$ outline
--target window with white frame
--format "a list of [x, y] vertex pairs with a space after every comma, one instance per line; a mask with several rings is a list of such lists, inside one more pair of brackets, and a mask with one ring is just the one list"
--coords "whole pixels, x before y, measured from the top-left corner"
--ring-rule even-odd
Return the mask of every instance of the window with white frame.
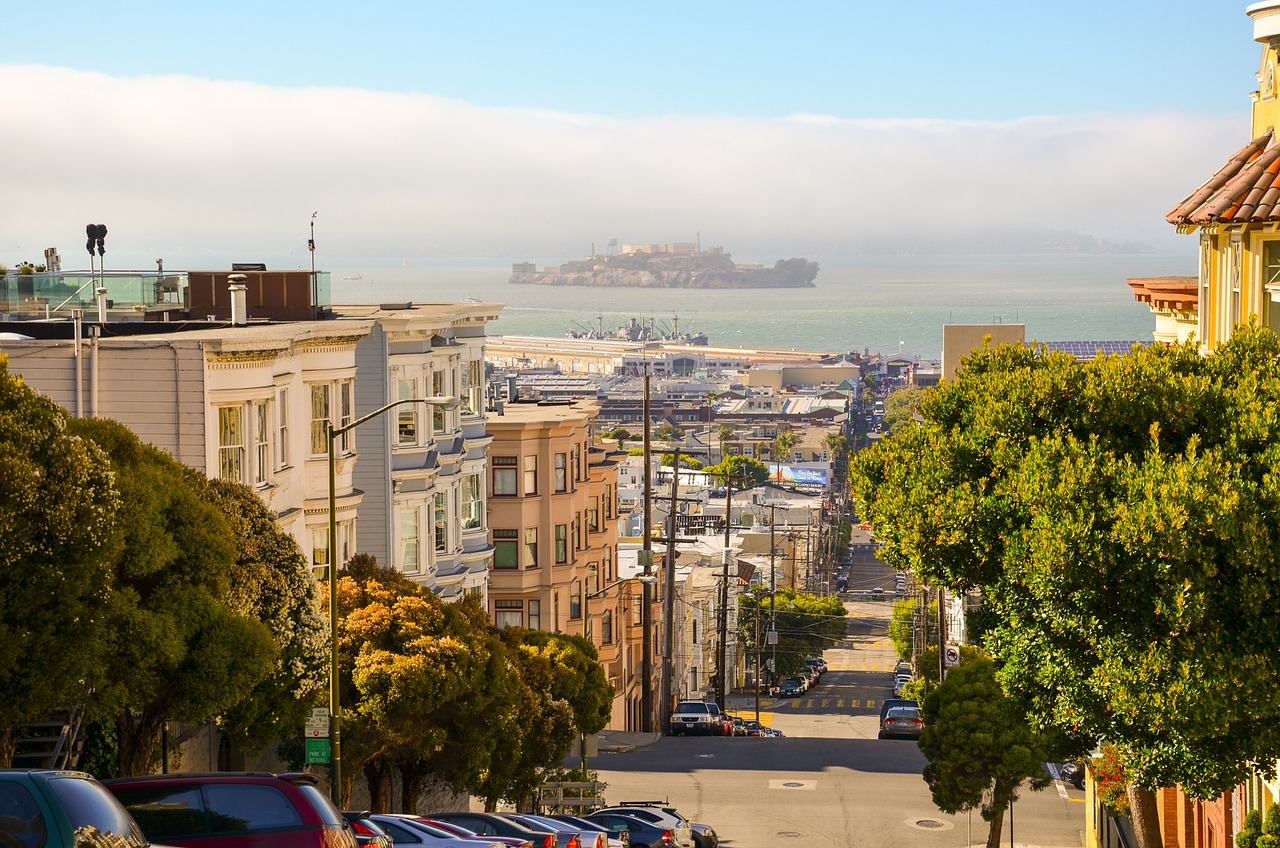
[[556, 524], [554, 527], [554, 562], [557, 564], [566, 564], [568, 561], [568, 528], [566, 524]]
[[[397, 408], [397, 445], [411, 446], [419, 444], [418, 434], [419, 430], [418, 423], [419, 403], [402, 403]], [[418, 390], [416, 380], [401, 378], [396, 381], [397, 400], [403, 401], [418, 397]]]
[[1276, 302], [1280, 297], [1280, 241], [1273, 240], [1264, 242], [1262, 248], [1262, 258], [1263, 266], [1261, 299], [1265, 310], [1265, 323], [1275, 332], [1280, 333], [1280, 302]]
[[613, 643], [614, 639], [612, 616], [611, 610], [606, 609], [602, 612], [600, 621], [601, 637], [602, 644], [609, 644]]
[[254, 439], [255, 457], [254, 480], [257, 485], [266, 484], [270, 465], [269, 434], [270, 434], [269, 408], [267, 403], [261, 402], [254, 405], [255, 429]]
[[1198, 319], [1198, 341], [1202, 346], [1208, 342], [1209, 317], [1212, 310], [1210, 296], [1212, 243], [1210, 237], [1202, 232], [1200, 242], [1200, 260], [1199, 264], [1200, 288]]
[[317, 571], [317, 576], [327, 576], [327, 574], [321, 575], [319, 571], [328, 567], [329, 563], [329, 537], [328, 528], [312, 528], [312, 565]]
[[[438, 369], [432, 372], [433, 396], [440, 397], [447, 395], [447, 388], [446, 371]], [[431, 405], [432, 413], [433, 433], [439, 434], [445, 432], [446, 427], [445, 417], [446, 411], [444, 407], [439, 405]]]
[[448, 549], [448, 525], [447, 492], [435, 492], [434, 497], [434, 548], [437, 553], [445, 553]]
[[289, 391], [287, 387], [283, 387], [277, 390], [275, 407], [276, 421], [276, 468], [286, 468], [290, 463], [289, 426]]
[[310, 385], [311, 403], [311, 451], [314, 456], [328, 453], [328, 429], [331, 419], [331, 386], [326, 383]]
[[241, 405], [218, 407], [218, 422], [219, 444], [218, 457], [219, 479], [234, 482], [245, 482], [245, 455], [244, 410]]
[[538, 545], [538, 527], [527, 527], [524, 532], [525, 562], [525, 568], [535, 568], [539, 566]]
[[399, 515], [399, 551], [400, 555], [398, 564], [401, 570], [407, 573], [414, 573], [421, 570], [420, 547], [419, 512], [416, 507], [400, 508]]
[[578, 579], [574, 579], [571, 584], [569, 599], [569, 618], [572, 620], [580, 620], [582, 613], [582, 582]]
[[540, 600], [534, 599], [528, 600], [528, 627], [531, 629], [541, 629]]
[[[348, 380], [338, 382], [339, 402], [339, 415], [336, 427], [341, 429], [349, 426], [353, 419], [353, 382]], [[348, 430], [341, 435], [341, 450], [345, 453], [351, 451], [351, 441], [354, 434]]]
[[461, 512], [460, 521], [462, 529], [466, 530], [477, 529], [482, 526], [483, 510], [480, 475], [476, 474], [463, 476], [461, 483]]
[[1235, 327], [1241, 322], [1241, 289], [1242, 267], [1242, 237], [1240, 233], [1232, 233], [1228, 243], [1228, 257], [1229, 295], [1230, 300], [1228, 308], [1228, 332], [1233, 332]]
[[481, 360], [476, 359], [463, 362], [460, 372], [460, 382], [459, 393], [461, 404], [461, 410], [464, 415], [473, 415], [481, 411], [483, 404], [483, 373]]

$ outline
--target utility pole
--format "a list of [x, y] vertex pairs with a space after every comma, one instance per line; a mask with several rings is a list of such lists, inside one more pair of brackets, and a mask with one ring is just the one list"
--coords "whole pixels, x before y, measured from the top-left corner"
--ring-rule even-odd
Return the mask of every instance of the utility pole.
[[726, 469], [725, 475], [726, 489], [724, 544], [722, 555], [722, 577], [719, 596], [719, 612], [718, 627], [719, 637], [717, 655], [717, 689], [716, 693], [717, 703], [722, 712], [726, 709], [728, 688], [727, 677], [728, 598], [729, 594], [730, 565], [732, 558], [731, 533], [732, 484], [730, 475]]
[[671, 709], [674, 657], [674, 614], [676, 539], [676, 513], [678, 506], [678, 491], [680, 454], [678, 446], [673, 454], [673, 468], [669, 519], [664, 562], [665, 581], [663, 603], [664, 608], [663, 635], [663, 652], [659, 690], [661, 695], [660, 714], [662, 726], [667, 726]]
[[945, 679], [946, 669], [945, 655], [946, 651], [945, 602], [945, 589], [939, 585], [938, 592], [938, 632], [939, 670], [939, 684]]
[[[644, 429], [643, 438], [643, 513], [642, 546], [640, 561], [646, 577], [652, 577], [653, 561], [651, 524], [652, 508], [651, 434], [650, 403], [650, 382], [647, 358], [644, 363], [642, 412]], [[652, 677], [652, 589], [648, 581], [643, 586], [642, 617], [642, 679], [641, 694], [642, 714], [641, 731], [653, 732]]]
[[775, 544], [776, 504], [769, 504], [770, 512], [770, 591], [771, 609], [769, 638], [772, 644], [771, 673], [771, 678], [777, 675], [777, 665], [776, 661], [777, 653], [776, 608], [776, 549]]

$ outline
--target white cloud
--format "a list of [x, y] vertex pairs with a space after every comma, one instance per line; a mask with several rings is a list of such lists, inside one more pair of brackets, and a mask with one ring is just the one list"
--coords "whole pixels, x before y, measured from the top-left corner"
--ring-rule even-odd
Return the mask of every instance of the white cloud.
[[591, 242], [691, 240], [695, 231], [743, 256], [821, 255], [853, 248], [869, 236], [1044, 228], [1168, 245], [1172, 231], [1162, 215], [1248, 140], [1248, 116], [1163, 113], [1028, 118], [1007, 122], [849, 120], [816, 114], [769, 120], [716, 115], [627, 120], [543, 111], [480, 108], [438, 97], [344, 89], [291, 89], [181, 77], [117, 78], [50, 67], [0, 65], [6, 120], [0, 143], [6, 185], [0, 209], [0, 263], [39, 257], [42, 247], [58, 245], [68, 267], [81, 267], [84, 223], [108, 224], [108, 262], [144, 266], [160, 255], [173, 267], [193, 267], [204, 256], [304, 255], [310, 213], [319, 210], [317, 238], [327, 256], [399, 258], [480, 255], [541, 260], [584, 253]]

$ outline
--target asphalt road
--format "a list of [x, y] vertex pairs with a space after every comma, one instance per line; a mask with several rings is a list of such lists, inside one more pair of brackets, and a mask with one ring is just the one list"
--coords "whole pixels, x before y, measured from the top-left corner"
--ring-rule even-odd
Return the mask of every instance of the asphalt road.
[[[880, 848], [948, 848], [985, 842], [987, 826], [978, 815], [947, 816], [938, 811], [921, 776], [924, 760], [913, 740], [877, 740], [879, 703], [891, 694], [891, 670], [895, 657], [883, 633], [890, 603], [868, 601], [846, 605], [851, 611], [850, 638], [825, 654], [830, 668], [817, 687], [799, 698], [761, 701], [762, 719], [786, 734], [785, 738], [663, 738], [650, 747], [624, 753], [602, 754], [592, 762], [607, 785], [606, 798], [611, 803], [656, 799], [669, 801], [691, 819], [713, 825], [726, 848], [751, 848], [792, 844], [798, 846], [876, 846]], [[1083, 792], [1057, 782], [1042, 793], [1025, 792], [1015, 806], [1013, 841], [1006, 825], [1000, 844], [1040, 848], [1081, 848], [1084, 813]], [[753, 716], [754, 703], [739, 712]]]

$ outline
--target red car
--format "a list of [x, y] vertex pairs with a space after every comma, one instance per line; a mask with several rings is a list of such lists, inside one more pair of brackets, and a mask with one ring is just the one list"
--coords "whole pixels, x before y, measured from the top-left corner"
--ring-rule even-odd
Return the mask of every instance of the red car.
[[357, 848], [357, 839], [351, 826], [318, 786], [318, 777], [304, 773], [273, 774], [269, 773], [221, 772], [152, 775], [120, 778], [103, 782], [135, 819], [148, 839], [181, 848]]

